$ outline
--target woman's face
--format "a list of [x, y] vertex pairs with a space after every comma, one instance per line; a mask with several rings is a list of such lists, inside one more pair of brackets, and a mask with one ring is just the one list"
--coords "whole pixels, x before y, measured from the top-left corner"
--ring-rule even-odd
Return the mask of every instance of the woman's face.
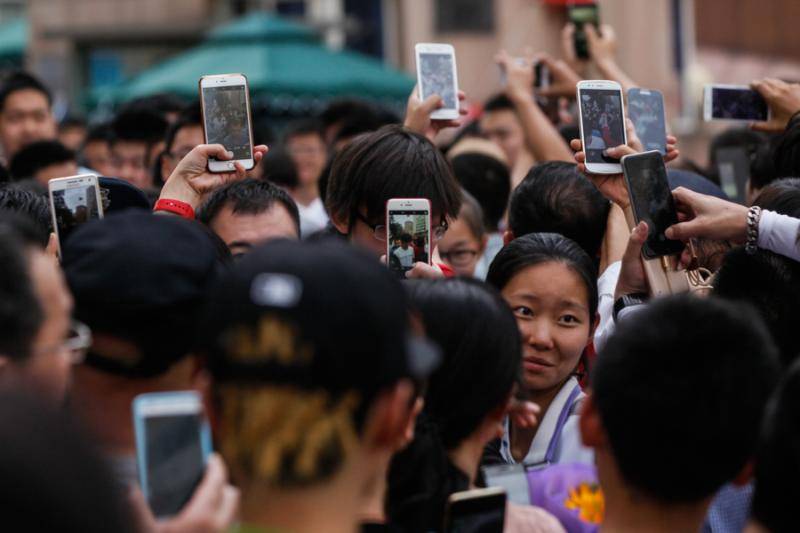
[[586, 287], [577, 273], [563, 263], [554, 261], [525, 268], [514, 275], [501, 292], [516, 318], [523, 345], [523, 383], [526, 389], [532, 392], [541, 392], [561, 387], [575, 369], [582, 353], [591, 338], [594, 317], [590, 317], [589, 298]]
[[451, 222], [448, 230], [438, 244], [440, 257], [460, 276], [472, 277], [483, 250], [483, 244], [470, 230], [468, 225], [462, 219], [457, 219]]

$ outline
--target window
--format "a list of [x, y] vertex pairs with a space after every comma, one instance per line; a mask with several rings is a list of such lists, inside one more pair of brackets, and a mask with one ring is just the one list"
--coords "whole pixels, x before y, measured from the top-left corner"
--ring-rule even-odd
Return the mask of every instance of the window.
[[494, 29], [494, 0], [438, 0], [436, 4], [436, 28], [438, 32], [464, 32], [491, 33]]

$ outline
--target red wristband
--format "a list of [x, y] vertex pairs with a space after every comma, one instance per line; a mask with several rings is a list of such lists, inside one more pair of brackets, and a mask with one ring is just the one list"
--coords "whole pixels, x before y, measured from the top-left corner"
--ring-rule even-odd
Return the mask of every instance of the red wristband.
[[187, 219], [194, 220], [195, 218], [195, 214], [194, 210], [190, 204], [178, 200], [166, 199], [159, 199], [156, 203], [153, 210], [156, 211], [166, 211]]

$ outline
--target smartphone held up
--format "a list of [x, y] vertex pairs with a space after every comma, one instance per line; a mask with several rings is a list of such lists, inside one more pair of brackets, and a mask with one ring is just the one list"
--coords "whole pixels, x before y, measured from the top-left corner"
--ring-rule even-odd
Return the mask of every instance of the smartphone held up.
[[579, 120], [581, 139], [586, 157], [585, 162], [586, 170], [591, 173], [598, 174], [618, 174], [622, 172], [619, 160], [606, 155], [606, 150], [627, 143], [623, 105], [622, 88], [617, 82], [605, 80], [585, 80], [577, 83], [577, 99], [579, 111]]
[[454, 120], [459, 118], [458, 82], [454, 47], [448, 44], [419, 43], [415, 45], [419, 98], [423, 101], [433, 95], [439, 95], [442, 99], [442, 106], [431, 114], [431, 118], [437, 120]]
[[220, 144], [233, 154], [233, 158], [225, 161], [210, 159], [208, 165], [210, 172], [233, 172], [237, 162], [247, 171], [255, 166], [253, 151], [249, 90], [246, 77], [242, 74], [204, 75], [199, 82], [204, 134], [206, 144]]
[[85, 174], [63, 178], [51, 179], [48, 184], [48, 188], [50, 208], [54, 229], [58, 238], [59, 250], [59, 256], [64, 243], [77, 227], [91, 220], [103, 218], [104, 213], [101, 194], [97, 176], [92, 174]]
[[704, 86], [704, 120], [765, 121], [769, 120], [769, 108], [763, 97], [756, 91], [747, 86], [713, 84]]
[[387, 245], [386, 256], [387, 265], [398, 278], [405, 279], [407, 272], [412, 269], [416, 262], [431, 263], [431, 208], [429, 200], [422, 198], [415, 199], [391, 199], [387, 202], [386, 215], [386, 241]]

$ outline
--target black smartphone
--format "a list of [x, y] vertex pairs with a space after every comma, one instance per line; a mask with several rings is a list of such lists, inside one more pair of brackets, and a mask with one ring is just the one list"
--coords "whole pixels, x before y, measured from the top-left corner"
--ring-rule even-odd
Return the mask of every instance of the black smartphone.
[[635, 219], [637, 224], [643, 220], [647, 223], [649, 230], [648, 238], [643, 247], [643, 256], [649, 259], [682, 253], [684, 245], [681, 241], [668, 239], [665, 235], [666, 229], [678, 222], [677, 211], [671, 192], [663, 159], [659, 151], [654, 150], [642, 153], [624, 156], [621, 162], [629, 193]]
[[733, 147], [725, 147], [717, 149], [715, 153], [716, 165], [721, 187], [731, 200], [741, 204], [745, 204], [746, 189], [747, 183], [750, 177], [750, 166], [751, 162], [748, 150], [740, 146]]
[[705, 85], [704, 90], [704, 121], [719, 120], [762, 121], [769, 121], [769, 108], [763, 97], [756, 91], [746, 86], [726, 85]]
[[631, 88], [628, 93], [628, 110], [629, 116], [634, 125], [636, 133], [646, 151], [657, 150], [664, 155], [666, 154], [666, 130], [664, 102], [662, 93], [656, 90], [636, 88]]
[[504, 528], [506, 501], [506, 494], [504, 489], [497, 487], [479, 489], [454, 493], [449, 497], [445, 511], [445, 521], [443, 529], [444, 533], [502, 533]]
[[595, 28], [599, 28], [599, 10], [597, 4], [591, 1], [581, 2], [576, 0], [569, 4], [568, 9], [568, 14], [570, 22], [575, 25], [574, 40], [574, 44], [576, 55], [579, 59], [590, 59], [587, 37], [584, 30], [584, 24], [593, 24]]
[[539, 106], [547, 116], [552, 123], [556, 124], [559, 122], [558, 109], [559, 98], [555, 97], [548, 97], [537, 94], [539, 90], [548, 88], [551, 84], [551, 74], [547, 65], [540, 61], [534, 65], [534, 88], [537, 92], [536, 96], [536, 100]]

